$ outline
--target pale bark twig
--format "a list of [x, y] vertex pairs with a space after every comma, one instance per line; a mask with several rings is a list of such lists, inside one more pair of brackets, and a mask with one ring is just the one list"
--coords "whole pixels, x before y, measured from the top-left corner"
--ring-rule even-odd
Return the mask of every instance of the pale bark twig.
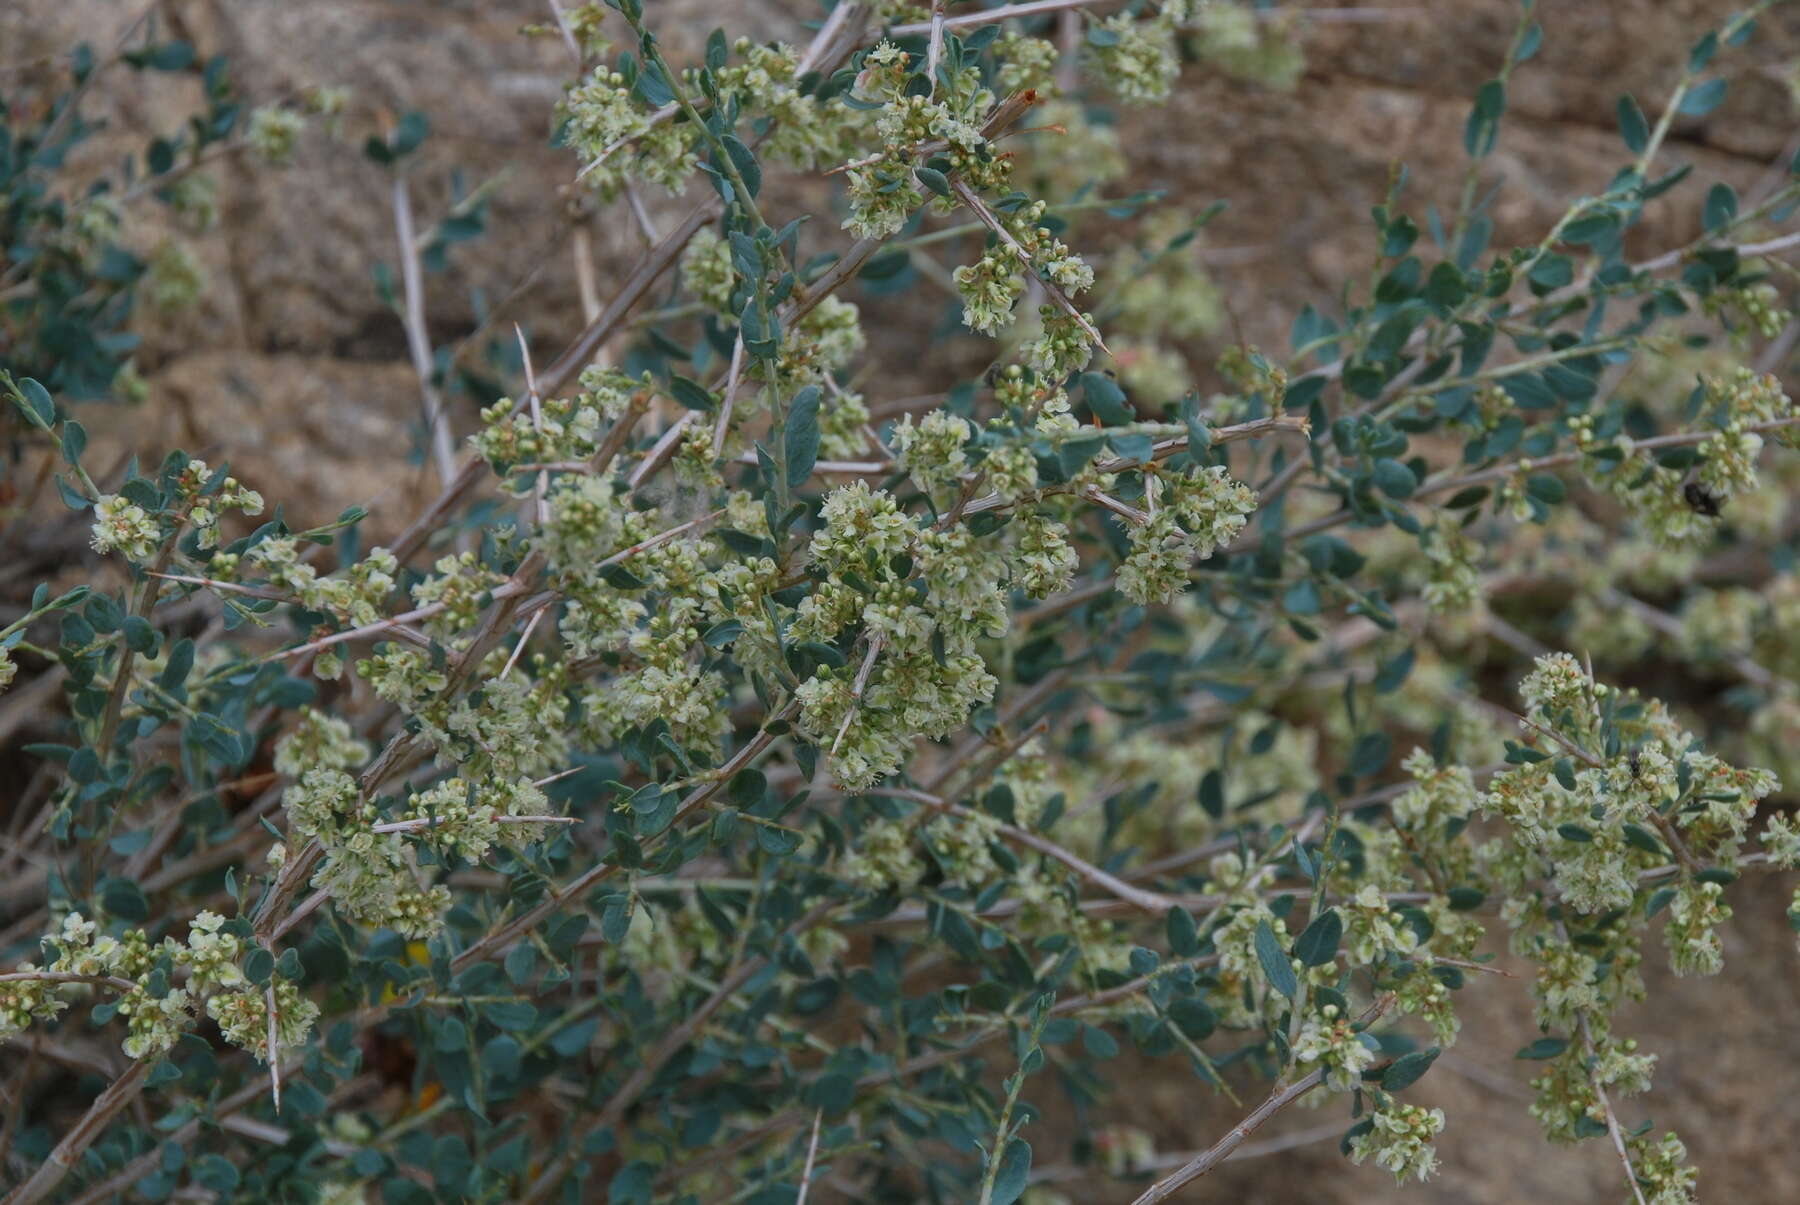
[[394, 217], [401, 258], [403, 294], [403, 320], [409, 352], [418, 381], [429, 444], [440, 482], [447, 488], [457, 477], [454, 442], [434, 379], [435, 372], [425, 318], [422, 269], [415, 241], [413, 216], [406, 175], [396, 169], [392, 189]]
[[[1136, 1199], [1132, 1205], [1151, 1205], [1166, 1200], [1184, 1186], [1204, 1176], [1233, 1155], [1252, 1133], [1277, 1113], [1305, 1095], [1323, 1081], [1323, 1070], [1317, 1070], [1292, 1083], [1278, 1084], [1268, 1098], [1211, 1147], [1197, 1155], [1170, 1175], [1158, 1181]], [[1389, 995], [1379, 998], [1359, 1019], [1360, 1024], [1371, 1022], [1390, 1006], [1394, 998]]]

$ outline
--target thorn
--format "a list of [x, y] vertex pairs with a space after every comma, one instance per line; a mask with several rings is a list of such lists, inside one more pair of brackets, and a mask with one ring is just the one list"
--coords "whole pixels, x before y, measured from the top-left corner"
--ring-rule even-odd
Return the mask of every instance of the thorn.
[[277, 1039], [277, 1009], [273, 981], [265, 990], [267, 1009], [267, 1038], [274, 1111], [279, 1115], [281, 1108], [281, 1072]]

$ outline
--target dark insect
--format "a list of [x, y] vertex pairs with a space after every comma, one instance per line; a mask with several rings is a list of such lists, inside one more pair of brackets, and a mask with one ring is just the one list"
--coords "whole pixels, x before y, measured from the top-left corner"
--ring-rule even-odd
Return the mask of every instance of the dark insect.
[[1718, 517], [1721, 512], [1722, 500], [1695, 481], [1690, 481], [1683, 486], [1683, 498], [1692, 510], [1705, 517]]
[[1641, 757], [1639, 751], [1633, 750], [1629, 756], [1628, 763], [1631, 776], [1634, 780], [1640, 776], [1641, 768]]

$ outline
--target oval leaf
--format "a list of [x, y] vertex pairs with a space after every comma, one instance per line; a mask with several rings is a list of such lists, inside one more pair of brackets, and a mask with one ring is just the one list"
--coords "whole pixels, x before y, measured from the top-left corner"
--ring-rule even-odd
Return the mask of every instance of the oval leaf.
[[1277, 991], [1291, 1001], [1296, 997], [1298, 990], [1298, 981], [1287, 955], [1283, 950], [1269, 923], [1265, 920], [1260, 922], [1255, 932], [1254, 942], [1257, 955], [1262, 968], [1270, 983]]
[[816, 462], [820, 439], [818, 417], [821, 394], [817, 386], [808, 386], [797, 393], [790, 406], [785, 429], [786, 481], [790, 489], [802, 484], [811, 476]]
[[1295, 943], [1294, 954], [1305, 966], [1321, 966], [1334, 960], [1343, 932], [1342, 917], [1334, 907], [1326, 910], [1312, 920]]
[[1412, 1085], [1426, 1073], [1441, 1052], [1437, 1046], [1425, 1050], [1412, 1053], [1398, 1059], [1387, 1068], [1381, 1079], [1381, 1087], [1388, 1092], [1398, 1092]]

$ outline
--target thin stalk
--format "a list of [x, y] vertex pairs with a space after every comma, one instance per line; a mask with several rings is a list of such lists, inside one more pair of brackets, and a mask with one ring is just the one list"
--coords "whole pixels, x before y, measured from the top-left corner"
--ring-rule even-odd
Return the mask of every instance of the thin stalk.
[[448, 487], [457, 477], [454, 442], [434, 380], [435, 371], [426, 326], [421, 265], [415, 237], [412, 210], [406, 177], [403, 171], [395, 170], [392, 191], [393, 209], [401, 260], [404, 300], [403, 321], [410, 355], [419, 385], [424, 419], [440, 483]]

